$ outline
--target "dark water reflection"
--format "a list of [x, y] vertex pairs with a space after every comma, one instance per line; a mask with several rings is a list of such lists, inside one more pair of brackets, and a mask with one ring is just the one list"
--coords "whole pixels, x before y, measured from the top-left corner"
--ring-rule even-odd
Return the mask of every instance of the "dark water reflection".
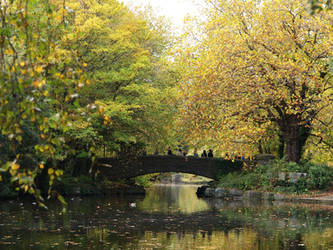
[[54, 204], [50, 204], [50, 211], [42, 211], [30, 201], [23, 202], [9, 201], [0, 203], [0, 249], [7, 249], [236, 249], [333, 249], [333, 207], [312, 205], [278, 204], [259, 204], [254, 203], [210, 201], [199, 199], [195, 196], [196, 187], [190, 186], [156, 186], [147, 192], [146, 197], [131, 197], [121, 198], [99, 197], [76, 198], [69, 200], [69, 208], [66, 214], [61, 214], [61, 206]]

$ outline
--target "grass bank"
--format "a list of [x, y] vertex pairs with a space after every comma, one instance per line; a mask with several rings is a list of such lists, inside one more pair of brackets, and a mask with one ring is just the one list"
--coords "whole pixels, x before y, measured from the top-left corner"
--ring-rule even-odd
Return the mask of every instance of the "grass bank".
[[294, 162], [287, 162], [284, 160], [274, 160], [265, 165], [261, 166], [250, 167], [244, 166], [242, 172], [231, 173], [224, 176], [220, 176], [217, 186], [224, 188], [234, 188], [242, 190], [253, 190], [286, 194], [289, 195], [312, 195], [318, 193], [327, 191], [331, 188], [333, 181], [333, 168], [326, 165], [320, 165], [309, 162], [302, 162], [298, 164]]

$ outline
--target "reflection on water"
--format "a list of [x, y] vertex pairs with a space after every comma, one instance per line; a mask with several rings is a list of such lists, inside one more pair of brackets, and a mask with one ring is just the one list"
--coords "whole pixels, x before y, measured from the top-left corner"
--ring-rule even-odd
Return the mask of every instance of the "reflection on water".
[[196, 212], [204, 211], [210, 209], [206, 201], [197, 198], [196, 191], [199, 186], [193, 185], [154, 185], [151, 189], [147, 191], [147, 194], [144, 200], [137, 205], [141, 210], [146, 211], [151, 213], [158, 212], [168, 214], [180, 213], [189, 214]]
[[[133, 197], [122, 198], [99, 197], [75, 198], [69, 200], [68, 213], [62, 214], [60, 205], [50, 204], [50, 211], [40, 210], [37, 206], [28, 201], [23, 202], [9, 201], [0, 203], [0, 249], [123, 249], [333, 249], [333, 207], [326, 206], [285, 204], [261, 204], [198, 199], [195, 195], [196, 188], [192, 186], [157, 186], [149, 190], [145, 198]], [[129, 203], [136, 203], [136, 207], [130, 206]]]

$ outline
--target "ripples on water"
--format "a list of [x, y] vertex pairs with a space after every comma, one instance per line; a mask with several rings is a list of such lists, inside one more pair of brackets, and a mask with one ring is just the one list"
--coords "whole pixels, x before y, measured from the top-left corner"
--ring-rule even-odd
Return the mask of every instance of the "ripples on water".
[[196, 186], [155, 186], [150, 189], [145, 197], [128, 197], [124, 198], [100, 197], [68, 198], [68, 210], [65, 214], [61, 213], [62, 208], [57, 203], [49, 204], [50, 210], [46, 211], [41, 210], [31, 202], [1, 201], [0, 206], [0, 249], [235, 249], [333, 249], [333, 206], [283, 204], [251, 203], [198, 199], [195, 194]]

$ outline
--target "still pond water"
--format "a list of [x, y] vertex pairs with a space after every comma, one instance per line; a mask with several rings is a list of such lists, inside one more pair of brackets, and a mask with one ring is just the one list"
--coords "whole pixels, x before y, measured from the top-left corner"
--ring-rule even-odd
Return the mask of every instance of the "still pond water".
[[238, 202], [198, 199], [195, 194], [196, 186], [161, 185], [152, 187], [147, 193], [145, 197], [126, 197], [122, 198], [102, 197], [68, 198], [69, 207], [67, 213], [62, 214], [59, 204], [49, 204], [51, 210], [47, 211], [41, 210], [30, 201], [21, 202], [11, 201], [1, 201], [0, 206], [0, 249], [173, 249], [315, 249], [333, 249], [333, 206], [277, 203], [272, 204], [248, 202]]

